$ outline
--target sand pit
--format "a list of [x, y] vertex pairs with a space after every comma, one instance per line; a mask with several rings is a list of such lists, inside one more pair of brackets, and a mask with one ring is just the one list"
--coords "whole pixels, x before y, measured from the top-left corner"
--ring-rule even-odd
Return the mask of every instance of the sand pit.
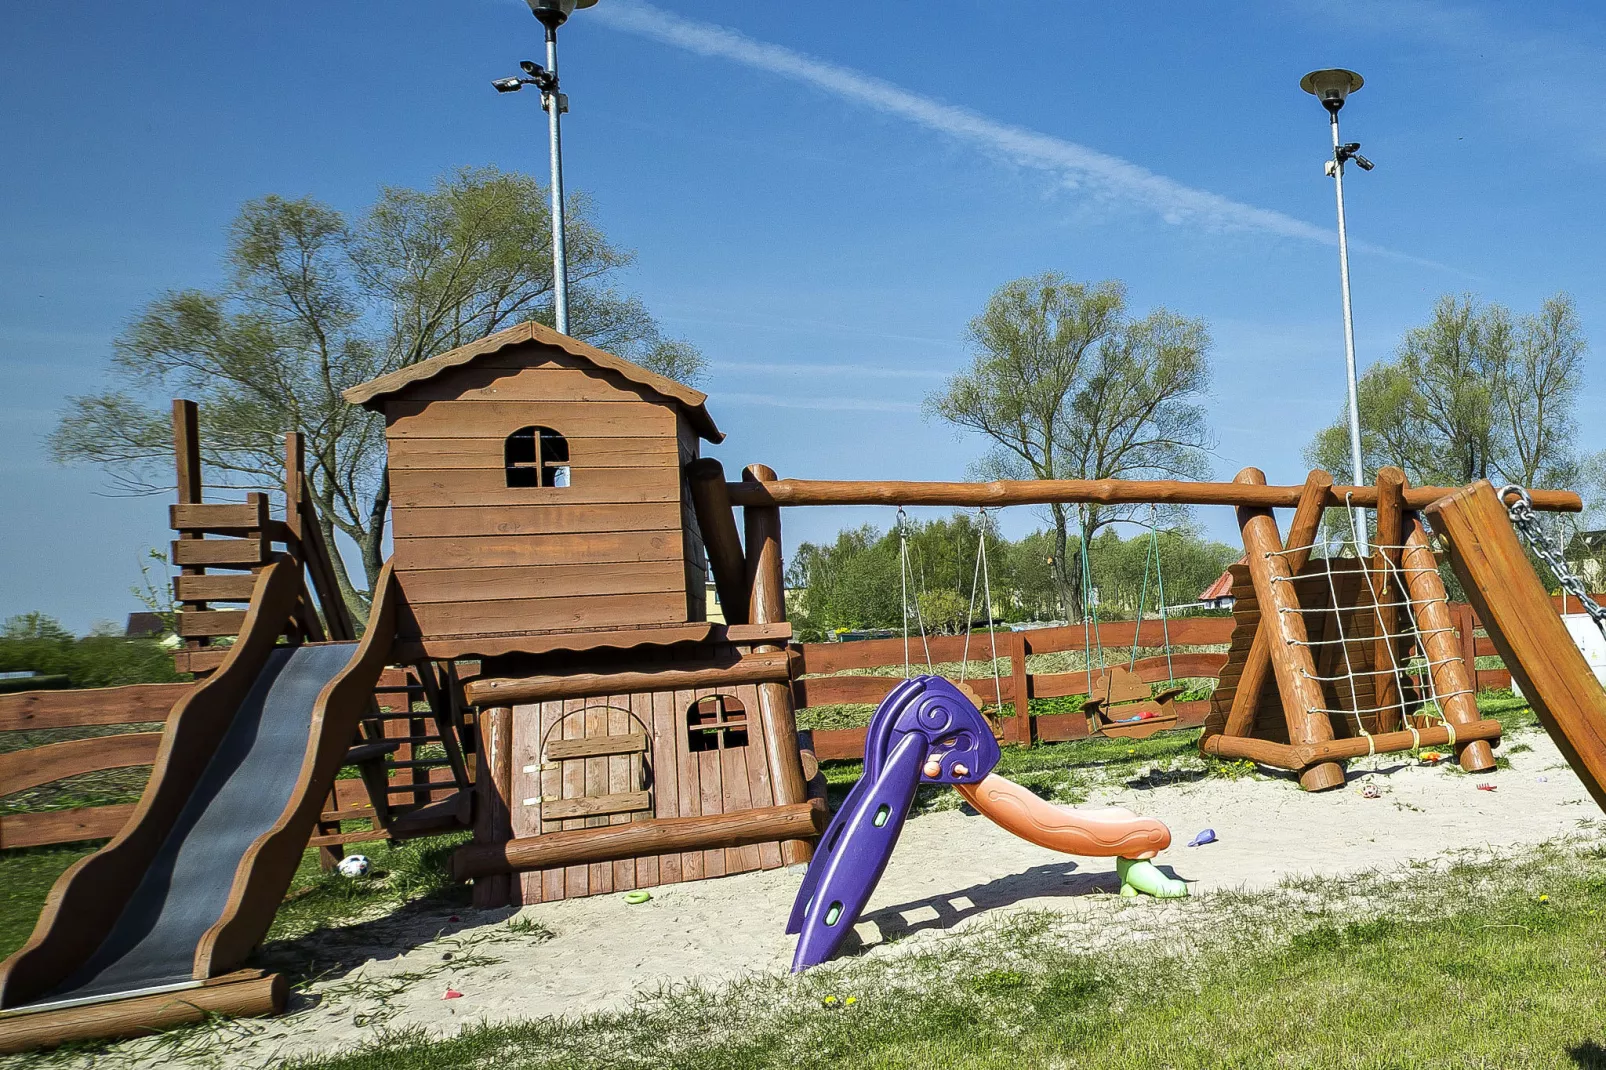
[[[412, 910], [338, 934], [313, 934], [356, 968], [313, 983], [285, 1017], [218, 1032], [207, 1055], [231, 1063], [350, 1048], [403, 1024], [449, 1034], [469, 1023], [573, 1015], [625, 1006], [637, 992], [692, 981], [713, 985], [751, 972], [785, 973], [794, 942], [781, 930], [802, 873], [780, 870], [655, 889], [650, 903], [630, 906], [618, 895], [537, 905], [519, 911], [445, 913]], [[1201, 778], [1170, 783], [1126, 782], [1097, 794], [1088, 805], [1120, 804], [1167, 821], [1177, 841], [1156, 863], [1192, 884], [1191, 918], [1208, 911], [1212, 891], [1270, 889], [1293, 875], [1336, 879], [1364, 869], [1389, 870], [1471, 849], [1513, 849], [1600, 828], [1601, 813], [1546, 735], [1531, 730], [1508, 740], [1511, 768], [1476, 777], [1410, 764], [1399, 755], [1359, 762], [1347, 788], [1319, 795], [1303, 794], [1290, 780]], [[911, 819], [848, 953], [884, 957], [927, 941], [950, 939], [974, 919], [1025, 908], [1066, 912], [1095, 928], [1120, 909], [1112, 860], [1067, 858], [1018, 840], [974, 813], [948, 811]], [[1218, 842], [1195, 849], [1180, 846], [1205, 826], [1216, 830]], [[1361, 794], [1368, 779], [1381, 789], [1376, 799]]]

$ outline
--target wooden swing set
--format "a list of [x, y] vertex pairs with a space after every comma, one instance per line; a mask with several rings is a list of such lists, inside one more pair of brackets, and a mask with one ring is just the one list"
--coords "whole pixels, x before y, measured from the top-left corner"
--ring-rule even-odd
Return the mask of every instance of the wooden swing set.
[[[1501, 725], [1478, 714], [1473, 669], [1462, 656], [1423, 510], [1454, 493], [1453, 488], [1411, 487], [1398, 468], [1384, 468], [1374, 487], [1336, 487], [1328, 473], [1313, 470], [1301, 487], [1268, 486], [1261, 471], [1249, 467], [1229, 483], [1101, 480], [1003, 481], [982, 484], [866, 481], [749, 480], [726, 487], [731, 504], [746, 506], [857, 505], [989, 507], [1052, 503], [1231, 505], [1236, 509], [1246, 557], [1232, 568], [1236, 626], [1200, 746], [1208, 754], [1293, 771], [1308, 791], [1343, 785], [1347, 759], [1432, 746], [1448, 746], [1467, 772], [1492, 770]], [[1142, 738], [1176, 722], [1166, 708], [1180, 690], [1170, 685], [1157, 692], [1118, 668], [1105, 667], [1089, 687], [1090, 728], [1108, 735]], [[1373, 510], [1375, 533], [1369, 544], [1351, 519], [1351, 538], [1330, 542], [1320, 538], [1327, 508]], [[1582, 501], [1568, 491], [1532, 491], [1533, 508], [1577, 512]], [[1272, 512], [1273, 508], [1295, 509], [1286, 542]]]

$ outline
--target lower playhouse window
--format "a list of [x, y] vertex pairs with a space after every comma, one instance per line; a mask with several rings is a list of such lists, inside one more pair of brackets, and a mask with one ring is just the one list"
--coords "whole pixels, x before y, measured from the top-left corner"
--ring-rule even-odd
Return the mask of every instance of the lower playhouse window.
[[710, 751], [748, 746], [748, 727], [746, 710], [742, 703], [732, 696], [715, 695], [700, 699], [691, 705], [687, 712], [688, 749], [692, 752]]

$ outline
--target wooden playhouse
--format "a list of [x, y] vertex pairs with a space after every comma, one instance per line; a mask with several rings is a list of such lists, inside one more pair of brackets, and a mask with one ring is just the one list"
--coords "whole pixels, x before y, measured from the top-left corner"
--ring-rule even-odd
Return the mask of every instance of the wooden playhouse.
[[[811, 755], [800, 755], [791, 692], [776, 510], [746, 509], [747, 549], [742, 550], [718, 462], [698, 459], [700, 442], [722, 440], [699, 392], [536, 324], [522, 324], [346, 391], [345, 398], [383, 414], [388, 448], [400, 656], [457, 662], [480, 727], [474, 842], [453, 860], [458, 875], [474, 879], [477, 906], [531, 902], [630, 889], [805, 861], [824, 818]], [[710, 551], [728, 624], [707, 621], [705, 597]]]

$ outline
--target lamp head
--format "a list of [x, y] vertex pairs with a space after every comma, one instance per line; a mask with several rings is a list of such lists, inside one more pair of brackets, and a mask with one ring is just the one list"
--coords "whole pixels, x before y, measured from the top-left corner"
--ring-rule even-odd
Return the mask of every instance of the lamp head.
[[534, 15], [549, 29], [555, 30], [558, 26], [562, 25], [575, 10], [593, 6], [598, 0], [525, 0]]
[[1303, 90], [1317, 97], [1329, 112], [1335, 114], [1342, 108], [1348, 95], [1362, 87], [1364, 81], [1358, 73], [1343, 68], [1333, 68], [1310, 72], [1301, 79], [1300, 85]]
[[519, 91], [522, 85], [521, 80], [515, 77], [507, 77], [493, 80], [492, 85], [498, 93], [509, 93]]

